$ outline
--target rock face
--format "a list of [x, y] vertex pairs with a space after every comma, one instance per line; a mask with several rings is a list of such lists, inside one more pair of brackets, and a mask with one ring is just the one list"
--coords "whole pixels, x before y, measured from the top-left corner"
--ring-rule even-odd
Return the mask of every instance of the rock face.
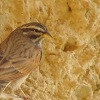
[[[38, 21], [44, 24], [48, 27], [49, 31], [54, 38], [56, 42], [56, 44], [51, 41], [49, 41], [45, 40], [42, 45], [43, 45], [43, 56], [44, 54], [42, 61], [40, 65], [27, 79], [22, 85], [21, 87], [23, 91], [24, 91], [26, 95], [30, 96], [30, 100], [100, 100], [100, 0], [0, 0], [0, 42], [2, 42], [10, 33], [13, 30], [17, 27], [28, 22]], [[18, 95], [22, 93], [21, 92], [20, 90], [16, 91], [11, 90], [11, 85], [9, 85], [4, 92], [6, 92]], [[10, 100], [7, 98], [8, 99], [3, 99], [1, 98], [0, 100]]]

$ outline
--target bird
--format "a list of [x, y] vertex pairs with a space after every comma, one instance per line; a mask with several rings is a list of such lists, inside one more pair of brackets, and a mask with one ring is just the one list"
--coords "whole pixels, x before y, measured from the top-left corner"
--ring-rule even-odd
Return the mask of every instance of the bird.
[[41, 61], [42, 57], [42, 46], [41, 44], [44, 39], [47, 39], [52, 38], [52, 37], [48, 30], [46, 26], [38, 22], [29, 22], [31, 23], [27, 23], [18, 27], [13, 31], [11, 33], [0, 45], [0, 94], [2, 94], [6, 87], [10, 84], [14, 82], [17, 82], [15, 83], [20, 85], [19, 86], [23, 83], [23, 80], [20, 84], [20, 81], [27, 78], [30, 74], [31, 73], [38, 67]]

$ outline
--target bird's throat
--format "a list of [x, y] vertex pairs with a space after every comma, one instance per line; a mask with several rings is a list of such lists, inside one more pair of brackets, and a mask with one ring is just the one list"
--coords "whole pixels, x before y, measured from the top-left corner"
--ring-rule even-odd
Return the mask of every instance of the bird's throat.
[[41, 37], [38, 38], [31, 41], [36, 45], [36, 46], [41, 47], [41, 42], [42, 44], [43, 38]]

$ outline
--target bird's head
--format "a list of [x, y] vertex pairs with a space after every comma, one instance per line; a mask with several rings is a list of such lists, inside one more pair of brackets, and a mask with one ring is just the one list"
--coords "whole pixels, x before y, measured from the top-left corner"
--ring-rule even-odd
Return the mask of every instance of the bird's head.
[[36, 22], [31, 22], [33, 23], [28, 23], [21, 26], [20, 28], [23, 34], [29, 37], [32, 41], [32, 42], [37, 43], [38, 43], [44, 38], [51, 38], [52, 37], [48, 31], [46, 27], [46, 26], [43, 25], [43, 24]]

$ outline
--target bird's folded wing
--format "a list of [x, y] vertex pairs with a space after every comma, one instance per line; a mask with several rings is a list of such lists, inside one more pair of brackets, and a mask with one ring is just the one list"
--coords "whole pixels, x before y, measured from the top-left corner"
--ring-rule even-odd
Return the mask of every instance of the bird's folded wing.
[[31, 71], [32, 73], [32, 70], [36, 68], [39, 64], [41, 57], [41, 52], [37, 50], [33, 56], [34, 57], [28, 58], [24, 58], [22, 57], [21, 59], [21, 57], [17, 59], [13, 59], [12, 61], [12, 59], [6, 60], [6, 58], [4, 58], [0, 59], [1, 62], [2, 60], [2, 63], [0, 65], [0, 80], [2, 80], [9, 81], [10, 79], [10, 81], [16, 79], [20, 78], [30, 73]]

